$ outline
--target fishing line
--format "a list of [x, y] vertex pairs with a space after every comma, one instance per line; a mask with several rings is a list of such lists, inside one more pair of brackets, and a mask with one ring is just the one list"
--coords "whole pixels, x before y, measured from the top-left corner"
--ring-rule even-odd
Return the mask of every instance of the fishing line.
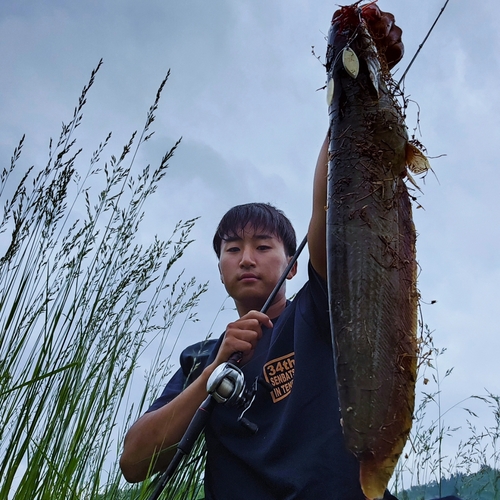
[[404, 72], [397, 85], [399, 87], [416, 59], [427, 40], [434, 28], [450, 0], [446, 0], [446, 1], [427, 34], [422, 42], [419, 46], [415, 54]]

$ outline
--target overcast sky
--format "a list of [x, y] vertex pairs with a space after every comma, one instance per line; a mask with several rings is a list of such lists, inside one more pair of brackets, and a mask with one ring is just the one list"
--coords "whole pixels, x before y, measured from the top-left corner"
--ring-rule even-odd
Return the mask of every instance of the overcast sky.
[[[222, 214], [234, 204], [266, 200], [283, 209], [295, 225], [299, 240], [305, 234], [310, 213], [312, 176], [316, 158], [328, 125], [324, 90], [324, 67], [311, 53], [312, 46], [323, 61], [325, 38], [336, 4], [328, 1], [280, 0], [143, 0], [83, 0], [76, 2], [57, 0], [3, 0], [0, 6], [0, 160], [5, 166], [23, 133], [27, 136], [22, 165], [45, 165], [49, 137], [58, 137], [61, 121], [69, 121], [81, 89], [101, 57], [105, 62], [90, 93], [79, 137], [86, 159], [111, 130], [114, 135], [108, 154], [118, 154], [132, 132], [141, 128], [160, 82], [170, 67], [172, 72], [157, 114], [154, 138], [143, 151], [142, 163], [156, 163], [180, 136], [184, 138], [158, 193], [150, 203], [141, 239], [146, 242], [156, 233], [167, 237], [177, 220], [201, 216], [193, 232], [195, 241], [183, 261], [187, 274], [211, 283], [199, 309], [200, 322], [187, 329], [179, 344], [186, 345], [205, 336], [225, 298], [211, 247], [212, 234]], [[436, 346], [448, 348], [440, 363], [440, 369], [455, 368], [443, 387], [444, 410], [471, 394], [499, 393], [498, 285], [500, 278], [498, 199], [500, 184], [497, 168], [499, 129], [500, 34], [496, 2], [452, 0], [406, 78], [405, 92], [412, 98], [407, 124], [411, 132], [417, 127], [417, 111], [420, 110], [417, 137], [427, 148], [435, 172], [424, 180], [419, 203], [425, 208], [414, 211], [418, 237], [419, 284], [424, 320], [434, 332]], [[444, 0], [379, 0], [380, 9], [392, 12], [403, 31], [406, 53], [397, 70], [401, 75], [444, 4]], [[235, 315], [230, 309], [219, 316], [213, 328], [218, 335]], [[302, 271], [288, 287], [291, 294], [303, 284], [307, 255], [300, 259]]]

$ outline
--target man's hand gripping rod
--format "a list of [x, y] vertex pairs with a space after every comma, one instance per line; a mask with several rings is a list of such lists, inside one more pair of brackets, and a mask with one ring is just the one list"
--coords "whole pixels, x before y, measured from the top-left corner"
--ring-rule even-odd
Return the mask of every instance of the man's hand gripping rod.
[[[235, 352], [230, 356], [229, 360], [216, 368], [207, 381], [207, 390], [209, 394], [197, 410], [181, 440], [178, 444], [176, 453], [165, 472], [161, 476], [149, 500], [157, 500], [177, 468], [183, 457], [189, 455], [195, 443], [205, 426], [216, 403], [220, 403], [238, 406], [244, 405], [244, 399], [245, 386], [243, 373], [237, 365], [241, 359], [243, 353]], [[302, 241], [262, 308], [260, 312], [266, 313], [286, 279], [288, 274], [300, 255], [307, 241], [307, 235]], [[256, 426], [240, 417], [242, 423], [253, 432], [257, 430]]]

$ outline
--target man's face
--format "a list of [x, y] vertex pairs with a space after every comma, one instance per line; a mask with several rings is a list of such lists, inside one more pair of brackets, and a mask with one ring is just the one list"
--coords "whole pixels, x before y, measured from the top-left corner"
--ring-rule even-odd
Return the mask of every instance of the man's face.
[[[265, 231], [256, 230], [252, 227], [247, 226], [237, 237], [222, 240], [219, 267], [221, 278], [228, 293], [234, 300], [240, 315], [244, 314], [250, 310], [260, 310], [271, 293], [286, 267], [290, 259], [286, 254], [283, 243], [277, 236]], [[279, 297], [285, 294], [285, 286], [279, 291]], [[295, 269], [288, 275], [289, 280], [295, 273]]]

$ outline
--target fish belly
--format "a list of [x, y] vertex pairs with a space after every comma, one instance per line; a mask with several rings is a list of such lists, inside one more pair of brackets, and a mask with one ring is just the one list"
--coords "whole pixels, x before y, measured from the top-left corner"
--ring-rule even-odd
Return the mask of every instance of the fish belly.
[[[369, 70], [373, 50], [371, 37], [360, 34], [352, 41], [352, 31], [336, 23], [330, 31], [327, 58], [328, 79], [333, 79], [333, 97], [329, 106], [330, 128], [327, 223], [328, 283], [334, 359], [343, 429], [346, 445], [360, 461], [360, 482], [365, 495], [371, 499], [382, 497], [407, 439], [411, 427], [414, 404], [417, 344], [416, 340], [418, 296], [416, 282], [417, 267], [415, 249], [416, 232], [412, 220], [411, 201], [404, 181], [407, 135], [401, 111], [383, 76]], [[355, 79], [347, 73], [342, 62], [341, 53], [348, 42], [359, 58], [359, 73]]]

